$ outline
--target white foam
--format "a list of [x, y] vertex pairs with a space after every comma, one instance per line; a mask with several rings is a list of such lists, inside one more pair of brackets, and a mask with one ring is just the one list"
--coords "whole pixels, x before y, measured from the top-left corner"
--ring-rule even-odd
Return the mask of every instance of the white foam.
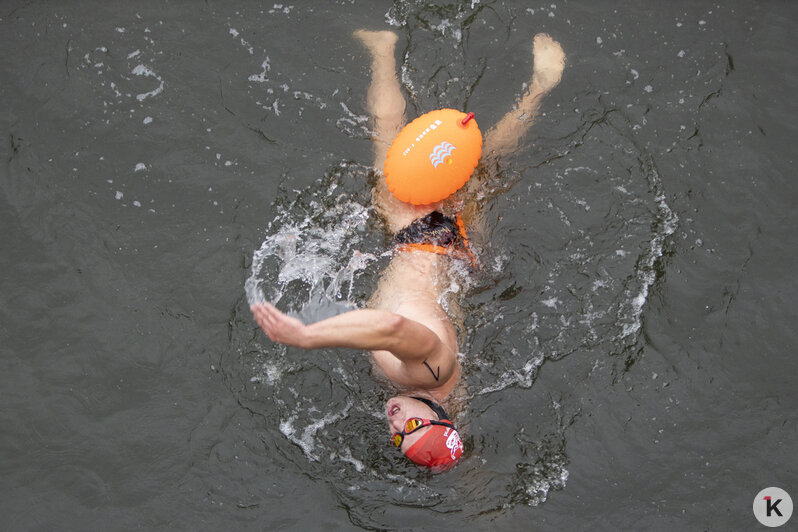
[[542, 304], [548, 307], [555, 309], [557, 308], [557, 304], [559, 303], [559, 299], [555, 297], [551, 297], [551, 298], [541, 301]]
[[132, 71], [133, 74], [139, 76], [152, 77], [159, 81], [159, 87], [146, 93], [139, 94], [135, 97], [138, 101], [142, 101], [148, 98], [156, 96], [164, 91], [164, 83], [160, 76], [159, 76], [152, 70], [148, 67], [142, 64], [138, 64]]
[[340, 412], [333, 412], [329, 413], [307, 425], [301, 429], [296, 426], [298, 415], [291, 415], [288, 419], [280, 421], [279, 428], [280, 432], [287, 438], [301, 448], [307, 457], [314, 461], [318, 461], [319, 457], [314, 452], [316, 445], [316, 440], [315, 436], [318, 431], [331, 424], [346, 417], [353, 404], [351, 400], [350, 399]]
[[619, 320], [623, 325], [619, 338], [623, 340], [633, 340], [641, 328], [642, 320], [642, 313], [652, 286], [656, 279], [656, 263], [662, 257], [664, 247], [667, 237], [674, 233], [678, 225], [678, 216], [672, 211], [667, 203], [662, 187], [662, 183], [658, 173], [649, 158], [647, 162], [647, 176], [657, 207], [657, 219], [655, 224], [656, 230], [649, 243], [648, 249], [638, 260], [635, 274], [639, 287], [635, 293], [632, 289], [627, 289], [626, 294], [627, 305], [623, 306], [619, 311]]
[[266, 74], [271, 70], [270, 59], [268, 55], [261, 65], [262, 71], [260, 74], [254, 74], [250, 76], [247, 80], [260, 83], [267, 81]]
[[351, 450], [347, 446], [337, 453], [337, 457], [342, 461], [352, 464], [358, 472], [362, 472], [365, 470], [365, 466], [363, 462], [354, 458], [352, 455]]
[[352, 112], [346, 104], [342, 102], [338, 102], [345, 114], [345, 116], [338, 118], [336, 122], [337, 127], [352, 135], [372, 136], [372, 132], [368, 128], [369, 116], [365, 115], [359, 115]]
[[[545, 359], [542, 353], [531, 353], [530, 358], [526, 361], [523, 367], [519, 369], [509, 369], [494, 383], [485, 387], [477, 393], [483, 395], [506, 389], [512, 386], [518, 385], [524, 388], [531, 387], [539, 367], [541, 366]], [[514, 359], [518, 358], [519, 353], [516, 348], [511, 348], [511, 354]]]

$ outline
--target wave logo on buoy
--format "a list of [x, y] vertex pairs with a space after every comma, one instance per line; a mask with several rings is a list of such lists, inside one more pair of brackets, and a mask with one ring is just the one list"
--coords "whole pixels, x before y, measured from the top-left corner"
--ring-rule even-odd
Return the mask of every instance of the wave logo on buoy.
[[429, 157], [431, 164], [436, 168], [445, 161], [446, 157], [451, 157], [453, 150], [457, 148], [447, 141], [443, 141], [443, 142], [436, 146], [435, 147]]

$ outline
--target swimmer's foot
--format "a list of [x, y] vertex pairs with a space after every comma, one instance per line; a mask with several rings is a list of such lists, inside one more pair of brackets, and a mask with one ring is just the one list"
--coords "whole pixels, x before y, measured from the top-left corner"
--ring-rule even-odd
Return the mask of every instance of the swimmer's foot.
[[548, 34], [541, 33], [534, 36], [533, 47], [533, 54], [534, 62], [532, 79], [531, 84], [537, 88], [540, 92], [547, 92], [554, 88], [561, 80], [565, 62], [565, 54], [560, 44], [552, 39]]
[[374, 56], [385, 54], [393, 55], [394, 48], [398, 38], [396, 34], [391, 31], [386, 30], [378, 31], [370, 31], [361, 29], [353, 32], [353, 36], [362, 42]]

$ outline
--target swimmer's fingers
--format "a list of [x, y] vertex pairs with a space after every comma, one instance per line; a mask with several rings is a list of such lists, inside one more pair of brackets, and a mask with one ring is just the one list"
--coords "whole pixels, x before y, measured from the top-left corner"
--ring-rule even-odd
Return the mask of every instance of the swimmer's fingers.
[[265, 330], [269, 321], [270, 309], [269, 311], [270, 304], [259, 303], [257, 304], [253, 304], [250, 308], [257, 323]]
[[269, 324], [268, 311], [265, 304], [254, 304], [250, 308], [256, 321], [263, 331], [268, 335], [269, 333], [270, 325]]
[[257, 322], [263, 330], [272, 340], [277, 341], [279, 327], [278, 323], [280, 312], [277, 308], [268, 303], [253, 305], [251, 309]]
[[306, 327], [300, 320], [291, 317], [283, 313], [269, 303], [251, 305], [251, 310], [257, 323], [272, 341], [288, 345], [299, 346], [303, 337], [303, 332]]

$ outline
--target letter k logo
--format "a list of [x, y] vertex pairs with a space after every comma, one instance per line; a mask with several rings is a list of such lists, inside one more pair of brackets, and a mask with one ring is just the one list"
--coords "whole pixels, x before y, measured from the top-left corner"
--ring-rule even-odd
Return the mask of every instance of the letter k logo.
[[789, 494], [783, 489], [776, 487], [770, 487], [760, 491], [754, 499], [753, 504], [753, 511], [754, 515], [759, 522], [767, 527], [780, 527], [789, 521], [792, 515], [793, 509], [793, 501]]
[[772, 496], [765, 496], [764, 499], [767, 504], [766, 511], [766, 515], [770, 518], [774, 511], [779, 517], [783, 517], [782, 513], [779, 511], [778, 506], [782, 501], [782, 499], [778, 499], [775, 503], [772, 503]]

